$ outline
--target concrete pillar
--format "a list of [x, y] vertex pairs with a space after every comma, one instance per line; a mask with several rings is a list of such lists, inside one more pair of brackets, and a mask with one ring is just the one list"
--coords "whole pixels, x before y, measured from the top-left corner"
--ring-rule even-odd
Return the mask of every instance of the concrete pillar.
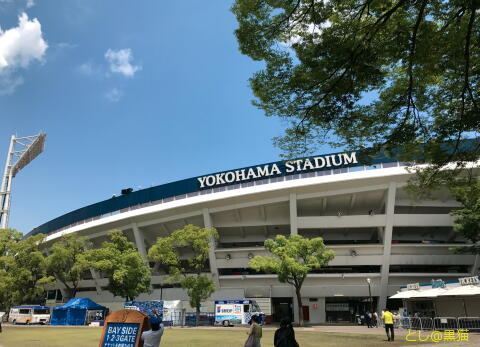
[[326, 323], [326, 316], [325, 297], [320, 297], [315, 299], [318, 301], [309, 302], [309, 298], [302, 299], [304, 300], [304, 305], [308, 305], [309, 307], [310, 318], [309, 323], [312, 324], [321, 324]]
[[471, 275], [474, 276], [478, 274], [478, 269], [480, 266], [480, 256], [477, 254], [476, 253], [474, 263], [471, 270]]
[[394, 211], [395, 206], [396, 190], [397, 187], [395, 182], [391, 182], [389, 185], [388, 190], [386, 197], [386, 222], [383, 234], [383, 241], [384, 249], [382, 265], [381, 269], [380, 290], [380, 295], [378, 303], [377, 311], [381, 311], [386, 305], [387, 298], [388, 292], [388, 283], [391, 249], [393, 229]]
[[297, 209], [297, 197], [296, 193], [290, 193], [289, 199], [290, 215], [290, 225], [291, 235], [296, 235], [298, 234], [298, 230]]
[[[100, 276], [98, 272], [91, 268], [89, 270], [94, 281], [97, 294], [100, 294], [101, 292], [101, 287], [99, 283], [98, 283], [100, 279]], [[63, 291], [62, 294], [63, 296]]]
[[98, 273], [98, 272], [93, 269], [90, 268], [90, 272], [92, 276], [95, 286], [97, 294], [100, 294], [101, 292], [101, 287], [99, 283], [98, 284], [100, 277]]
[[148, 260], [147, 257], [147, 251], [145, 245], [144, 237], [143, 233], [138, 227], [136, 223], [132, 223], [132, 228], [135, 240], [135, 243], [139, 253], [142, 257], [144, 260]]
[[[220, 288], [218, 268], [217, 265], [215, 251], [215, 241], [212, 236], [210, 243], [209, 260], [210, 266], [210, 270], [213, 278], [218, 289], [219, 288]], [[204, 224], [205, 228], [213, 228], [213, 225], [211, 217], [208, 209], [205, 207], [202, 211], [204, 220]]]

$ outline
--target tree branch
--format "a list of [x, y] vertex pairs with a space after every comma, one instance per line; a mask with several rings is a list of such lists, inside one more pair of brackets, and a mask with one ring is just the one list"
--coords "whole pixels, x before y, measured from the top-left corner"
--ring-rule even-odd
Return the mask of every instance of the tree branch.
[[409, 58], [408, 73], [409, 83], [407, 93], [407, 106], [406, 117], [408, 118], [410, 115], [410, 108], [413, 107], [414, 113], [416, 108], [413, 98], [413, 71], [414, 61], [416, 50], [417, 33], [420, 25], [423, 20], [425, 7], [426, 7], [428, 0], [423, 0], [412, 32], [411, 43], [409, 53]]
[[470, 77], [470, 53], [471, 37], [475, 20], [476, 13], [477, 7], [476, 0], [471, 0], [471, 11], [467, 31], [465, 41], [465, 45], [464, 56], [465, 60], [464, 77], [464, 85], [462, 93], [462, 111], [461, 116], [463, 117], [465, 109], [466, 95], [467, 90], [475, 109], [477, 112], [479, 111], [471, 88], [469, 79]]

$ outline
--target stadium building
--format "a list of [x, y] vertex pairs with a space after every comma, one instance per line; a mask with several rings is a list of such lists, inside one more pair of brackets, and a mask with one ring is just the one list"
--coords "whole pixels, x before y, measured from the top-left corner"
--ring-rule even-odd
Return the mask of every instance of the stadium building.
[[[304, 316], [309, 323], [353, 321], [355, 315], [369, 308], [370, 291], [374, 308], [383, 309], [388, 299], [407, 283], [423, 283], [439, 279], [450, 281], [474, 274], [480, 265], [478, 256], [453, 254], [448, 248], [466, 243], [452, 228], [453, 220], [449, 212], [459, 206], [446, 189], [435, 192], [432, 200], [412, 201], [405, 190], [407, 180], [411, 177], [404, 164], [394, 159], [379, 156], [363, 165], [360, 152], [346, 152], [305, 158], [286, 162], [281, 161], [187, 179], [125, 194], [75, 210], [48, 222], [31, 231], [27, 236], [45, 232], [48, 245], [54, 242], [62, 235], [72, 233], [88, 237], [97, 248], [105, 240], [108, 230], [122, 229], [144, 258], [157, 237], [165, 236], [187, 224], [217, 228], [219, 239], [209, 257], [209, 272], [218, 286], [210, 300], [254, 298], [274, 321], [297, 310], [293, 287], [279, 282], [274, 274], [257, 273], [248, 267], [249, 260], [256, 255], [266, 255], [263, 245], [264, 240], [279, 235], [298, 234], [307, 237], [323, 237], [327, 246], [336, 252], [336, 257], [327, 266], [309, 275], [302, 288]], [[90, 298], [114, 311], [122, 306], [122, 298], [114, 297], [105, 290], [107, 279], [92, 271], [82, 282], [77, 296]], [[153, 273], [151, 294], [142, 295], [138, 300], [180, 300], [188, 302], [188, 297], [181, 288], [163, 284], [164, 273], [158, 264], [150, 263]], [[62, 290], [60, 285], [49, 292], [49, 303], [53, 303]], [[207, 302], [204, 310], [213, 311], [212, 302]], [[388, 302], [393, 306], [402, 304], [399, 300]]]

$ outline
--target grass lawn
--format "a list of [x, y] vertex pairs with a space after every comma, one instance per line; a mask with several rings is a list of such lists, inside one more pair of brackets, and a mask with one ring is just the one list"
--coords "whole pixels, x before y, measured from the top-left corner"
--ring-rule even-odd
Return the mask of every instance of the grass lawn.
[[[0, 347], [62, 347], [66, 346], [73, 347], [80, 347], [97, 346], [102, 332], [102, 328], [86, 327], [73, 328], [67, 327], [20, 327], [4, 326], [3, 331], [0, 335]], [[229, 329], [211, 329], [177, 328], [173, 329], [167, 328], [162, 339], [161, 346], [198, 347], [223, 347], [242, 346], [247, 336], [246, 329], [241, 328]], [[328, 347], [355, 346], [364, 346], [373, 347], [386, 345], [385, 335], [338, 334], [309, 331], [296, 332], [297, 339], [301, 347], [311, 347], [324, 346]], [[273, 347], [273, 330], [263, 330], [262, 347]], [[394, 343], [388, 343], [388, 346], [411, 345], [399, 336], [399, 340]]]

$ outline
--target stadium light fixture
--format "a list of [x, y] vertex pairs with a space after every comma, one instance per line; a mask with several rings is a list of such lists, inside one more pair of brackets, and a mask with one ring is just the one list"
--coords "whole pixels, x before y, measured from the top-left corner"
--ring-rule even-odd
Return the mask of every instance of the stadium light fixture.
[[12, 134], [4, 172], [0, 188], [0, 228], [7, 228], [10, 210], [11, 190], [12, 180], [16, 175], [19, 172], [40, 154], [44, 151], [45, 146], [46, 134], [43, 132], [37, 135], [24, 137], [17, 137]]

